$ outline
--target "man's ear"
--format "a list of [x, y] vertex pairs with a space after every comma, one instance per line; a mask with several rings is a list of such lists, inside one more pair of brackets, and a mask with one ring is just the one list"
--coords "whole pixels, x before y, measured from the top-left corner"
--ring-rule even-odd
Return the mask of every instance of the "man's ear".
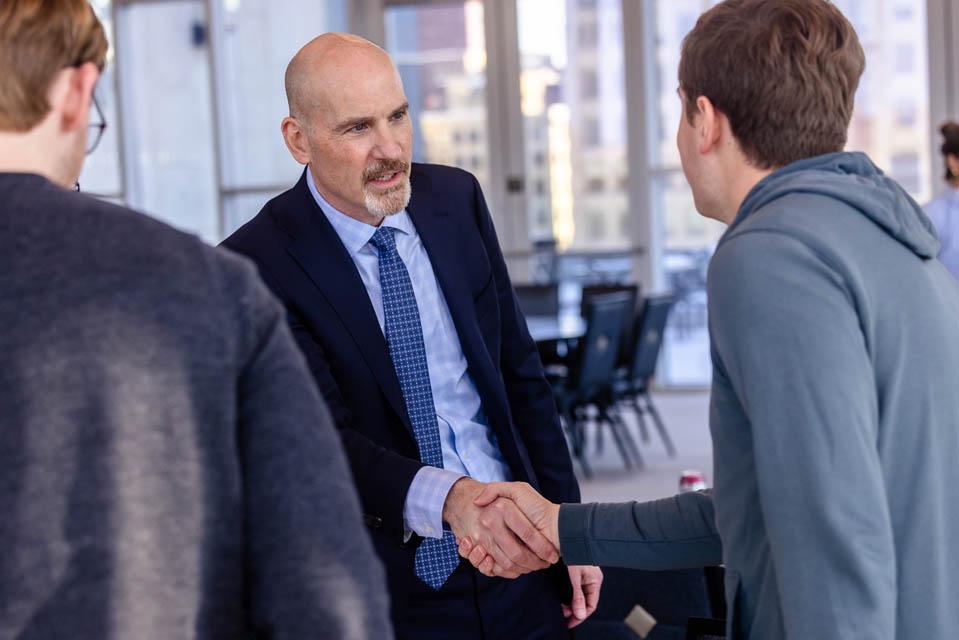
[[699, 153], [704, 155], [715, 149], [723, 137], [723, 129], [727, 122], [725, 116], [717, 110], [710, 100], [704, 96], [700, 96], [696, 102], [698, 113], [695, 117], [694, 123], [698, 136], [698, 143]]
[[59, 123], [61, 130], [65, 133], [71, 133], [88, 126], [93, 93], [97, 81], [100, 75], [98, 68], [92, 63], [86, 63], [78, 67], [64, 69], [57, 77], [50, 91], [51, 110], [59, 114]]
[[305, 165], [310, 163], [311, 157], [307, 136], [303, 126], [297, 118], [290, 116], [286, 116], [281, 123], [281, 131], [286, 145], [291, 154], [298, 163]]

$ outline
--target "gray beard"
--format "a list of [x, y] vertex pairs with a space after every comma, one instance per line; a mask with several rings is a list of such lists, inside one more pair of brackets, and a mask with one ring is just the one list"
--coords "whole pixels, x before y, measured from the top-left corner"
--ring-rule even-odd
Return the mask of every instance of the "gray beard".
[[405, 209], [409, 202], [411, 197], [411, 189], [409, 177], [407, 175], [401, 184], [391, 191], [384, 194], [378, 195], [373, 194], [370, 190], [364, 190], [364, 204], [369, 214], [374, 217], [381, 219], [394, 215]]

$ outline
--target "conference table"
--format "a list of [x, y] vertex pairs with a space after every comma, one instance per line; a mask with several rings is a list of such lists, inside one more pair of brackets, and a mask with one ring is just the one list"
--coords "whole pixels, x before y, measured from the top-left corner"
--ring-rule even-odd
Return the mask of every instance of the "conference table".
[[535, 342], [539, 343], [572, 340], [582, 337], [586, 331], [586, 320], [580, 316], [573, 314], [559, 314], [561, 315], [541, 316], [533, 315], [525, 317], [529, 331]]

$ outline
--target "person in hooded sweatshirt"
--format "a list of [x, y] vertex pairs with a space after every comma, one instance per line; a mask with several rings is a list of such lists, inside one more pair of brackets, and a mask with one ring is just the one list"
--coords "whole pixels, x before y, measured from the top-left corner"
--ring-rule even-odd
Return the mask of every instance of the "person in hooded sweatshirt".
[[[678, 132], [680, 155], [700, 213], [729, 224], [711, 262], [708, 281], [709, 317], [714, 367], [710, 420], [714, 446], [715, 490], [644, 503], [553, 505], [522, 485], [505, 483], [488, 488], [476, 504], [512, 498], [559, 549], [567, 564], [615, 565], [655, 570], [725, 563], [728, 639], [927, 639], [955, 637], [959, 629], [959, 409], [959, 288], [936, 256], [940, 247], [930, 222], [906, 192], [862, 154], [842, 152], [865, 57], [850, 22], [827, 0], [726, 0], [703, 14], [683, 44], [679, 81], [684, 112]], [[483, 571], [496, 570], [484, 549], [464, 539], [459, 548]]]

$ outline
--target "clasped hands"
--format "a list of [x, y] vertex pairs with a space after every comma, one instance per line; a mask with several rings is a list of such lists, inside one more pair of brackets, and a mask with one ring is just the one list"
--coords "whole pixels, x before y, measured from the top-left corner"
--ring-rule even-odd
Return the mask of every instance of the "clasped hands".
[[[530, 572], [545, 569], [560, 559], [558, 524], [560, 506], [545, 499], [526, 483], [482, 483], [464, 476], [450, 489], [443, 511], [443, 519], [450, 527], [458, 542], [460, 554], [485, 575], [513, 579]], [[562, 606], [569, 627], [574, 627], [591, 615], [598, 603], [603, 574], [597, 566], [570, 566], [569, 571], [573, 594], [571, 604]]]

